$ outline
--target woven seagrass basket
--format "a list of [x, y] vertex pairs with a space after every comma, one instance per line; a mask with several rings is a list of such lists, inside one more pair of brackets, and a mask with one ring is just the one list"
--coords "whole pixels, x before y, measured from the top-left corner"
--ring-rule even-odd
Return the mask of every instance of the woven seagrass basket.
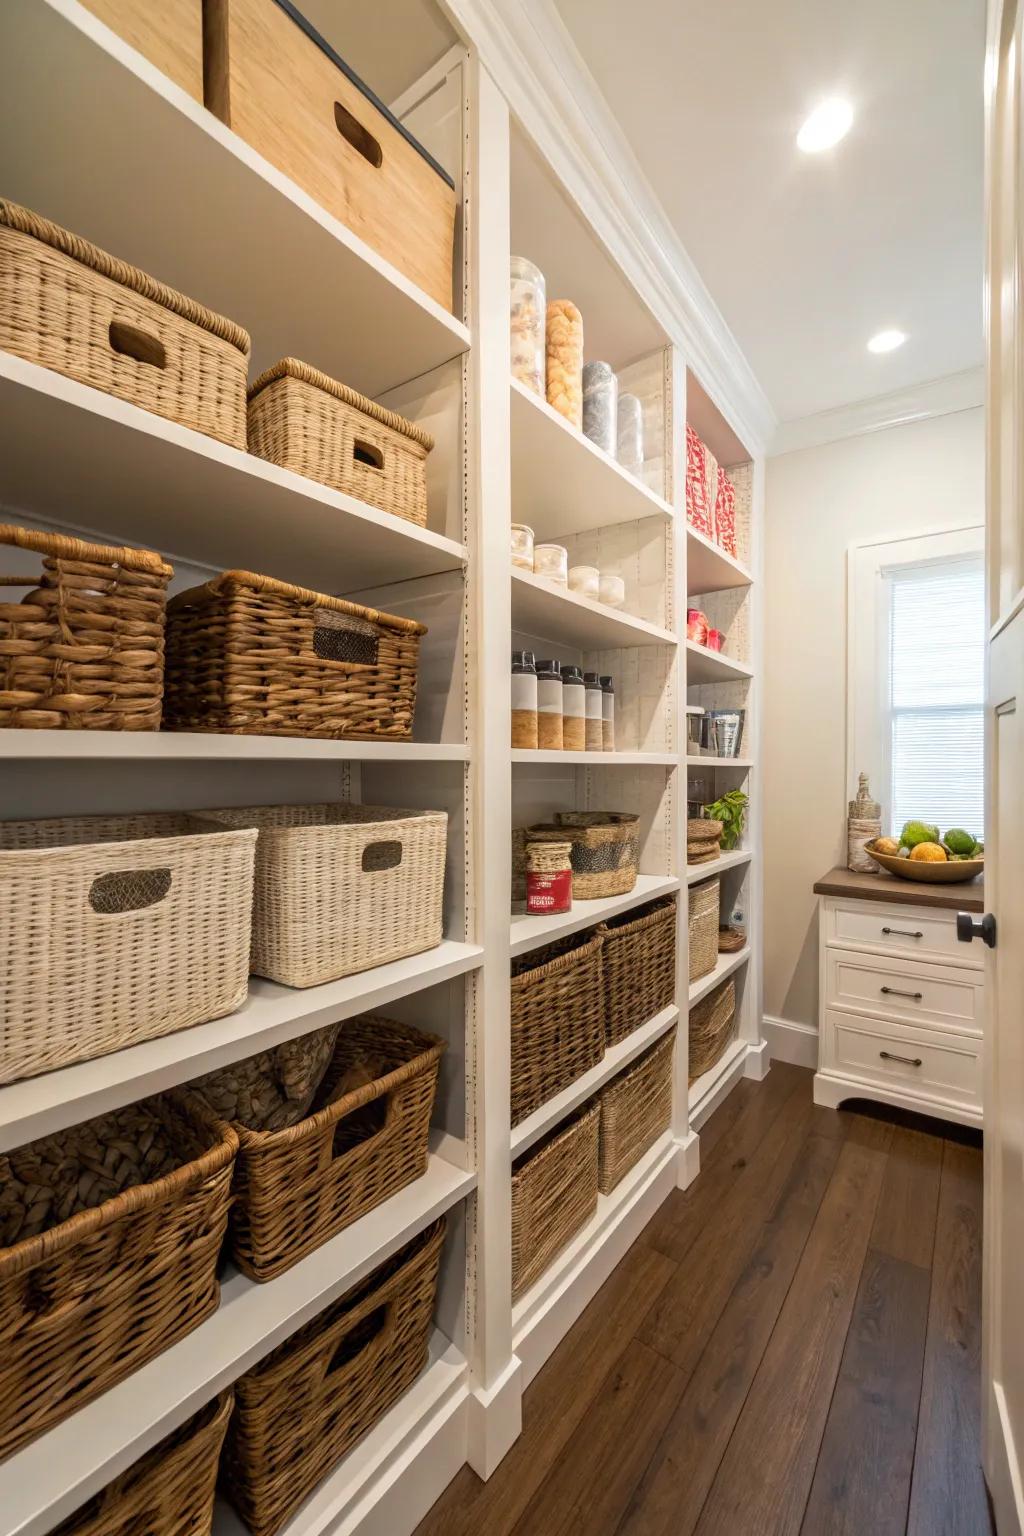
[[331, 1024], [192, 1080], [189, 1085], [218, 1118], [246, 1128], [250, 1132], [275, 1132], [296, 1125], [308, 1112], [335, 1052], [339, 1024]]
[[0, 727], [128, 730], [159, 729], [164, 675], [165, 597], [172, 570], [157, 554], [132, 548], [95, 545], [77, 539], [0, 524], [0, 544], [37, 552], [44, 557], [38, 581], [18, 575], [0, 575], [0, 587], [23, 588], [26, 594], [17, 602], [0, 602]]
[[735, 983], [730, 978], [694, 1005], [689, 1012], [689, 1082], [691, 1083], [714, 1066], [724, 1053], [733, 1036], [736, 1004]]
[[722, 823], [715, 820], [694, 818], [687, 821], [687, 864], [692, 865], [712, 861], [720, 857], [721, 847]]
[[398, 1022], [371, 1015], [347, 1020], [339, 1029], [330, 1062], [314, 1097], [311, 1113], [285, 1129], [264, 1132], [236, 1122], [233, 1126], [239, 1141], [231, 1222], [232, 1256], [243, 1271], [258, 1282], [272, 1279], [425, 1172], [428, 1158], [428, 1134], [444, 1041]]
[[636, 1062], [606, 1085], [600, 1095], [599, 1191], [603, 1194], [609, 1194], [627, 1173], [671, 1125], [673, 1057], [676, 1030], [675, 1025]]
[[184, 814], [162, 812], [0, 822], [0, 1084], [101, 1055], [233, 1012], [247, 997], [255, 833], [228, 829]]
[[527, 841], [569, 841], [572, 846], [572, 895], [575, 900], [599, 899], [628, 893], [634, 889], [638, 873], [639, 845], [639, 816], [629, 813], [595, 812], [556, 812], [554, 823], [531, 826], [526, 830]]
[[601, 955], [606, 1012], [605, 1043], [608, 1048], [624, 1039], [642, 1024], [674, 1003], [676, 956], [676, 902], [672, 897], [634, 909], [601, 924], [598, 929], [604, 941]]
[[417, 622], [249, 572], [229, 571], [199, 587], [177, 594], [167, 606], [165, 729], [339, 739], [410, 738], [415, 708], [420, 640], [427, 628]]
[[515, 1162], [512, 1177], [512, 1298], [516, 1300], [543, 1274], [557, 1255], [596, 1212], [598, 1192], [598, 1151], [600, 1108], [595, 1100], [570, 1122]]
[[215, 1491], [220, 1453], [233, 1405], [233, 1391], [227, 1389], [106, 1486], [70, 1518], [57, 1527], [52, 1536], [150, 1536], [211, 1536]]
[[246, 442], [246, 388], [250, 340], [244, 329], [27, 209], [0, 199], [0, 349], [242, 449]]
[[426, 459], [435, 442], [428, 432], [297, 359], [285, 358], [257, 378], [248, 395], [248, 442], [251, 453], [421, 526], [427, 522]]
[[235, 1383], [236, 1403], [222, 1461], [222, 1482], [227, 1495], [254, 1536], [274, 1536], [312, 1490], [412, 1384], [427, 1362], [445, 1220], [441, 1218], [368, 1278], [295, 1333]]
[[227, 1226], [237, 1136], [228, 1126], [216, 1133], [187, 1093], [155, 1097], [41, 1139], [0, 1158], [0, 1459], [60, 1422], [176, 1342], [217, 1309], [219, 1294], [216, 1265]]
[[589, 932], [534, 951], [514, 961], [511, 983], [511, 1115], [514, 1126], [599, 1062], [605, 1051], [605, 1001], [601, 958], [603, 939], [599, 933]]
[[718, 959], [718, 934], [720, 903], [720, 879], [716, 877], [690, 887], [688, 895], [689, 969], [689, 981], [693, 982], [714, 969]]

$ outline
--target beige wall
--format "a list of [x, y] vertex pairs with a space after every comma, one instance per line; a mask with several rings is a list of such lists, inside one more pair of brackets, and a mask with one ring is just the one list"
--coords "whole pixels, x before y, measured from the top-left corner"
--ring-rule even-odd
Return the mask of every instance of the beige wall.
[[817, 921], [813, 882], [831, 866], [844, 861], [846, 802], [854, 791], [845, 783], [846, 667], [846, 555], [849, 544], [891, 534], [916, 533], [984, 517], [984, 412], [977, 409], [787, 454], [768, 461], [765, 614], [764, 769], [765, 1015], [810, 1026], [817, 1023]]

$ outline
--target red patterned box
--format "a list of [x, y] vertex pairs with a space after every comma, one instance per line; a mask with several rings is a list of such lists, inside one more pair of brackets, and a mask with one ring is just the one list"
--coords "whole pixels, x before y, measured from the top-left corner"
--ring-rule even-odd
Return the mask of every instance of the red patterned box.
[[686, 511], [688, 523], [700, 532], [710, 538], [714, 537], [714, 502], [709, 498], [708, 450], [695, 431], [687, 424], [686, 431]]
[[737, 553], [735, 515], [735, 488], [725, 469], [719, 469], [717, 495], [715, 509], [715, 539], [726, 552], [735, 557]]

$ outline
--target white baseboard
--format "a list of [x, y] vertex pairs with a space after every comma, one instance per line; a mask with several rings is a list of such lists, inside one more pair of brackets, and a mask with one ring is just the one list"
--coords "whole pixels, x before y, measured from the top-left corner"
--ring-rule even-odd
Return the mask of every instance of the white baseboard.
[[763, 1032], [767, 1039], [772, 1059], [800, 1066], [816, 1069], [818, 1064], [818, 1030], [812, 1026], [776, 1017], [765, 1015], [763, 1021]]
[[990, 1381], [988, 1389], [990, 1394], [989, 1409], [986, 1419], [988, 1442], [984, 1447], [985, 1472], [1001, 1536], [1019, 1536], [1024, 1527], [1024, 1494], [1020, 1467], [1001, 1383]]

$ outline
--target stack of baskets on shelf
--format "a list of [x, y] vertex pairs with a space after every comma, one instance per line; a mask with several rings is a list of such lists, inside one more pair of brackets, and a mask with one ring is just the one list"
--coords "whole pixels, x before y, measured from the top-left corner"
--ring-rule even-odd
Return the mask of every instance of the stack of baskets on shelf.
[[687, 862], [690, 866], [715, 861], [721, 855], [721, 839], [724, 825], [717, 820], [702, 818], [690, 818], [687, 823]]

